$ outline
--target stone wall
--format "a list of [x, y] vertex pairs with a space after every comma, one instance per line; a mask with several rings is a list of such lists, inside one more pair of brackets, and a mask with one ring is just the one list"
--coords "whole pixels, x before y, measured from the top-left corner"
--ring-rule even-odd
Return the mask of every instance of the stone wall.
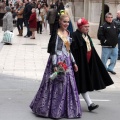
[[77, 1], [73, 3], [73, 13], [75, 16], [75, 21], [77, 21], [80, 17], [84, 17], [84, 4], [83, 0], [75, 0]]
[[[88, 14], [87, 16], [89, 21], [91, 22], [98, 23], [100, 19], [100, 16], [102, 8], [102, 0], [78, 0], [74, 0], [73, 4], [73, 8], [75, 8], [75, 10], [72, 10], [75, 12], [73, 13], [75, 16], [75, 20], [76, 20], [80, 17], [85, 17], [85, 10], [87, 10]], [[117, 10], [120, 10], [120, 0], [105, 0], [105, 4], [106, 4], [110, 7], [110, 11], [113, 15], [113, 17], [116, 17], [116, 14]], [[89, 5], [86, 6], [86, 4], [89, 4]], [[86, 3], [84, 2], [86, 1]]]
[[[93, 38], [97, 38], [97, 34], [100, 18], [100, 16], [102, 8], [102, 0], [74, 0], [74, 4], [73, 5], [75, 9], [73, 13], [75, 15], [75, 19], [77, 22], [78, 18], [83, 17], [87, 18], [89, 21], [90, 25], [90, 29], [89, 33]], [[114, 19], [116, 17], [116, 13], [119, 9], [120, 11], [120, 0], [105, 0], [105, 5], [106, 3], [109, 7], [110, 9], [110, 11], [113, 15]]]

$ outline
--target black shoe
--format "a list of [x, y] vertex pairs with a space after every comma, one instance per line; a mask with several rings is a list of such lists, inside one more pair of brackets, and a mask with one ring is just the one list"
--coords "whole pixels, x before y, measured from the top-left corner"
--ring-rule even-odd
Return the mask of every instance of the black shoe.
[[9, 45], [12, 45], [12, 43], [9, 43]]
[[30, 39], [35, 39], [35, 37], [31, 37]]
[[119, 56], [117, 60], [120, 60]]
[[4, 45], [12, 45], [12, 43], [4, 43]]
[[25, 36], [23, 37], [26, 38], [31, 37], [27, 35]]
[[99, 106], [100, 105], [95, 105], [93, 102], [88, 108], [89, 111], [91, 111], [98, 108]]
[[116, 73], [116, 72], [108, 70], [107, 69], [108, 73], [109, 71], [110, 73], [115, 75]]

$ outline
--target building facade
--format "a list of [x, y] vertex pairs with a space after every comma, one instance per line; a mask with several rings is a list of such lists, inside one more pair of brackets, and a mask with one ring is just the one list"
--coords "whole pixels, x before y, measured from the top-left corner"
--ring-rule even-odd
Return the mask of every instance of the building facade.
[[[73, 1], [73, 5], [72, 9], [75, 17], [75, 21], [79, 19], [77, 18], [84, 17], [89, 20], [90, 24], [90, 31], [89, 31], [91, 36], [95, 38], [97, 38], [97, 33], [100, 20], [100, 16], [102, 11], [102, 0], [75, 0]], [[111, 13], [112, 13], [114, 18], [116, 17], [116, 13], [119, 9], [120, 11], [120, 0], [105, 0], [105, 5], [106, 3], [109, 7]]]

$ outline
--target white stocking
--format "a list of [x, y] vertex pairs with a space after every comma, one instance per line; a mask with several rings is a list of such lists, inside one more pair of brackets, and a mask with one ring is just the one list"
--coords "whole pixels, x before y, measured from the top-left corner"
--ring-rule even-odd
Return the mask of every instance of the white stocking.
[[84, 93], [81, 93], [88, 106], [90, 106], [90, 105], [92, 102], [88, 93], [88, 92]]

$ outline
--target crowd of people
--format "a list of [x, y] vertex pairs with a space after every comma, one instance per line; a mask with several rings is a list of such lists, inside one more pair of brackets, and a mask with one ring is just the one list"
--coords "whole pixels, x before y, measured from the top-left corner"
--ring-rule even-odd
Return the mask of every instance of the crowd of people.
[[[38, 34], [42, 34], [43, 27], [46, 28], [47, 26], [47, 20], [50, 27], [50, 39], [48, 45], [48, 53], [50, 54], [43, 77], [40, 87], [30, 105], [30, 107], [35, 114], [43, 117], [56, 118], [81, 118], [82, 112], [79, 98], [79, 94], [81, 94], [85, 100], [87, 104], [88, 110], [91, 111], [97, 109], [100, 105], [93, 103], [89, 95], [88, 91], [100, 90], [104, 89], [108, 86], [114, 84], [108, 72], [115, 74], [117, 73], [113, 70], [115, 66], [116, 62], [120, 57], [119, 54], [120, 50], [118, 42], [120, 35], [119, 28], [120, 30], [120, 21], [118, 21], [120, 12], [119, 10], [117, 14], [117, 18], [113, 20], [113, 16], [109, 12], [105, 14], [105, 22], [100, 24], [98, 32], [98, 38], [100, 41], [102, 47], [102, 51], [101, 60], [97, 53], [91, 38], [88, 34], [89, 30], [89, 22], [84, 18], [80, 18], [77, 22], [77, 27], [75, 26], [75, 22], [73, 22], [73, 18], [72, 14], [69, 3], [64, 6], [62, 1], [56, 1], [56, 3], [52, 3], [49, 8], [45, 1], [42, 2], [38, 1], [37, 3], [34, 1], [29, 2], [29, 0], [24, 0], [24, 3], [20, 1], [16, 4], [16, 8], [11, 14], [11, 10], [10, 6], [6, 6], [6, 13], [3, 18], [3, 31], [9, 30], [9, 31], [13, 32], [13, 27], [11, 22], [14, 20], [12, 15], [16, 14], [17, 20], [18, 36], [23, 36], [23, 22], [27, 29], [27, 32], [25, 38], [35, 39], [35, 30]], [[59, 63], [65, 64], [67, 71], [62, 72], [58, 72]], [[57, 75], [52, 81], [50, 78], [51, 74], [55, 73], [57, 71]], [[107, 66], [106, 64], [108, 59], [110, 59], [110, 64]], [[8, 18], [11, 19], [9, 24], [7, 24]], [[65, 66], [60, 66], [62, 70]], [[119, 47], [119, 52], [117, 51]]]
[[[14, 7], [12, 3], [8, 3], [10, 4], [8, 6], [4, 6], [4, 12], [5, 10], [4, 15], [5, 13], [4, 17], [6, 16], [6, 22], [7, 18], [12, 21], [14, 22], [12, 23], [11, 24], [12, 27], [14, 23], [17, 26], [18, 30], [18, 36], [23, 36], [23, 25], [26, 26], [27, 30], [27, 32], [25, 36], [23, 37], [27, 38], [30, 37], [30, 39], [35, 39], [35, 31], [38, 31], [36, 32], [42, 34], [43, 28], [43, 26], [45, 30], [47, 27], [47, 13], [49, 8], [47, 2], [42, 0], [43, 1], [36, 1], [32, 0], [32, 1], [27, 0], [21, 1], [23, 0], [19, 0], [14, 3]], [[9, 29], [9, 23], [7, 24], [7, 21], [6, 23], [5, 25], [3, 22], [3, 28], [5, 28], [7, 29], [3, 29], [4, 33], [6, 30], [13, 31]], [[8, 12], [12, 15], [12, 16], [8, 18], [7, 16]], [[10, 11], [7, 10], [9, 7]]]

